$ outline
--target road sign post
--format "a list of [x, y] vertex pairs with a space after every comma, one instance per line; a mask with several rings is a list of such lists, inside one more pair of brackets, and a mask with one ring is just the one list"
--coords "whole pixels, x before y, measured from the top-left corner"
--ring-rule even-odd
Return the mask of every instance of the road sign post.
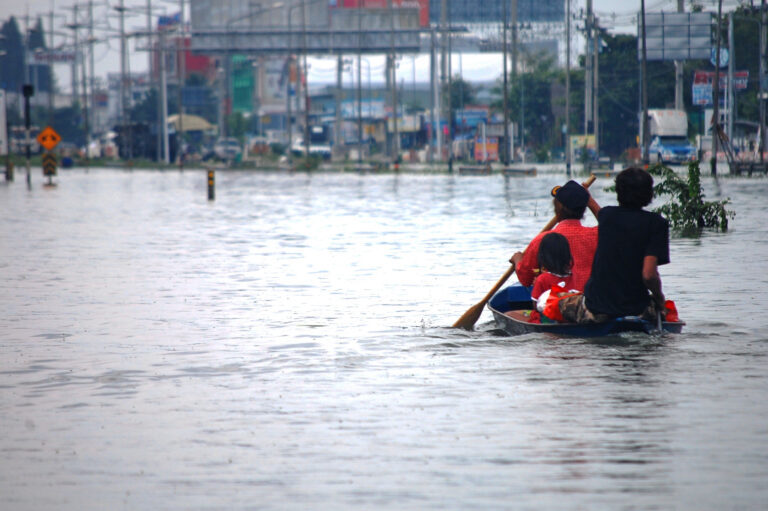
[[48, 178], [48, 185], [53, 187], [52, 177], [56, 175], [56, 169], [57, 163], [56, 156], [51, 152], [61, 140], [60, 136], [52, 127], [48, 126], [38, 133], [36, 138], [39, 144], [49, 152], [44, 153], [42, 160], [43, 171], [43, 175]]
[[56, 157], [52, 152], [47, 152], [43, 154], [42, 161], [43, 175], [48, 178], [48, 185], [53, 187], [52, 177], [56, 175], [57, 163]]
[[30, 128], [30, 97], [34, 95], [34, 87], [30, 84], [23, 84], [22, 91], [24, 98], [25, 130], [26, 158], [26, 174], [28, 187], [31, 187], [31, 178], [30, 167], [31, 151]]

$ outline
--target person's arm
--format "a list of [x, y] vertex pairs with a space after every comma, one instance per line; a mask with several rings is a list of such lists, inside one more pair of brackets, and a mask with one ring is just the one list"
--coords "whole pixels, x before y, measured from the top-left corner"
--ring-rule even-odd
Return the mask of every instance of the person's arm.
[[510, 263], [516, 264], [516, 273], [518, 280], [523, 286], [528, 287], [532, 285], [537, 275], [536, 270], [538, 267], [538, 250], [541, 238], [544, 234], [540, 232], [531, 242], [524, 252], [516, 252], [510, 259]]
[[658, 272], [658, 260], [656, 256], [648, 255], [644, 257], [642, 274], [643, 280], [645, 285], [652, 294], [652, 298], [655, 302], [663, 310], [665, 299], [662, 289], [662, 284], [660, 276]]

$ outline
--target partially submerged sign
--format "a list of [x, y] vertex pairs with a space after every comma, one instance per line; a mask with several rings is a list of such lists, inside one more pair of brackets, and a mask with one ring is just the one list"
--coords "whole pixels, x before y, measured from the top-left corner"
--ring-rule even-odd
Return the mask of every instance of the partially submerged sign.
[[57, 160], [55, 155], [51, 153], [44, 153], [42, 159], [43, 175], [48, 177], [57, 175], [56, 174]]

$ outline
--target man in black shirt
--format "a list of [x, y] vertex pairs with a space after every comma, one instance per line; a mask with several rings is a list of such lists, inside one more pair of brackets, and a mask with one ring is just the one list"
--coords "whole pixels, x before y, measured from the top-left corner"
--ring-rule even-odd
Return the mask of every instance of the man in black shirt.
[[641, 316], [647, 319], [655, 319], [657, 311], [664, 311], [664, 297], [658, 266], [669, 263], [669, 222], [659, 215], [642, 209], [651, 202], [653, 195], [653, 178], [645, 171], [634, 166], [622, 171], [616, 178], [616, 189], [619, 206], [602, 207], [598, 215], [598, 243], [589, 280], [582, 295], [563, 299], [559, 305], [564, 318], [568, 321], [587, 323], [605, 321], [612, 317], [631, 316]]

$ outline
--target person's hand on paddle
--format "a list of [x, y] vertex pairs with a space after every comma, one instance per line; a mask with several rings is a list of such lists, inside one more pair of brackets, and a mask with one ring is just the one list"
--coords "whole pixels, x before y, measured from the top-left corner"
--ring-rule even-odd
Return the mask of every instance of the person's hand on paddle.
[[517, 267], [519, 265], [523, 258], [523, 253], [519, 251], [513, 254], [510, 259], [509, 262]]

